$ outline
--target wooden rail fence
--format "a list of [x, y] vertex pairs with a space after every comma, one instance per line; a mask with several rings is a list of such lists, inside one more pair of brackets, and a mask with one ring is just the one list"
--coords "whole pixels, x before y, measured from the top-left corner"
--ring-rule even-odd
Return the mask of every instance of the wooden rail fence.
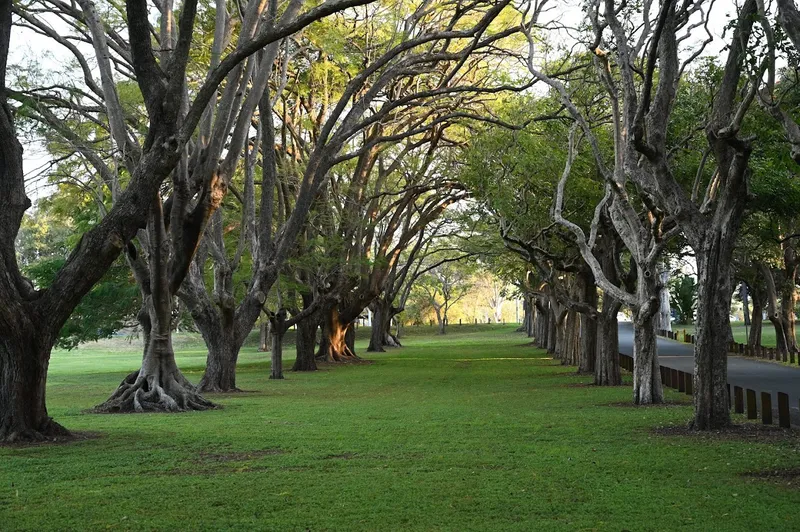
[[[747, 389], [737, 386], [732, 386], [728, 383], [728, 406], [734, 408], [734, 412], [742, 414], [746, 412], [748, 419], [758, 419], [757, 394], [755, 390]], [[661, 365], [660, 370], [662, 385], [676, 390], [691, 396], [693, 392], [693, 374], [681, 371]], [[782, 392], [777, 392], [777, 403], [778, 423], [780, 427], [787, 428], [791, 427], [789, 395]], [[761, 392], [761, 418], [763, 424], [773, 424], [772, 392]], [[634, 368], [634, 362], [633, 357], [620, 353], [620, 367], [632, 372]]]
[[[773, 360], [792, 363], [796, 362], [794, 353], [782, 353], [775, 348], [760, 346], [752, 346], [745, 344], [735, 342], [731, 342], [728, 348], [729, 353], [768, 360]], [[677, 341], [681, 341], [685, 343], [694, 344], [696, 340], [695, 335], [689, 334], [685, 331], [677, 331], [657, 330], [658, 335]]]

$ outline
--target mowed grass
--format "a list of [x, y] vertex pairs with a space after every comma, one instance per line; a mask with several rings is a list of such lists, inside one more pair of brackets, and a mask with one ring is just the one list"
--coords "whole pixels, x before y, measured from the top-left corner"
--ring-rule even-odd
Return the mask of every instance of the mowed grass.
[[[769, 321], [765, 320], [762, 326], [762, 332], [761, 345], [767, 347], [776, 347], [776, 333], [774, 327]], [[731, 328], [733, 333], [734, 339], [737, 343], [747, 343], [747, 336], [750, 330], [750, 326], [746, 327], [743, 322], [731, 322]], [[672, 324], [673, 331], [681, 333], [685, 332], [689, 334], [694, 334], [695, 330], [695, 325], [686, 325]], [[800, 327], [797, 331], [798, 340], [800, 341]]]
[[[268, 355], [245, 349], [239, 369], [239, 385], [250, 393], [212, 397], [225, 408], [206, 412], [166, 415], [97, 415], [82, 412], [105, 399], [127, 372], [137, 367], [140, 355], [134, 347], [104, 352], [100, 346], [54, 355], [50, 372], [49, 401], [51, 415], [72, 430], [97, 432], [100, 437], [70, 444], [0, 449], [0, 530], [120, 529], [125, 530], [666, 530], [800, 530], [800, 492], [786, 482], [774, 483], [742, 475], [747, 472], [800, 467], [797, 438], [769, 444], [656, 435], [653, 427], [687, 423], [692, 407], [631, 408], [611, 404], [630, 401], [630, 387], [602, 388], [581, 385], [592, 381], [535, 349], [511, 326], [454, 328], [443, 338], [426, 330], [406, 338], [406, 347], [383, 354], [365, 354], [365, 340], [358, 341], [362, 355], [374, 363], [331, 367], [309, 374], [288, 373], [285, 381], [268, 381]], [[191, 380], [198, 380], [206, 351], [188, 341], [178, 360]], [[668, 399], [688, 402], [688, 398], [669, 391]]]

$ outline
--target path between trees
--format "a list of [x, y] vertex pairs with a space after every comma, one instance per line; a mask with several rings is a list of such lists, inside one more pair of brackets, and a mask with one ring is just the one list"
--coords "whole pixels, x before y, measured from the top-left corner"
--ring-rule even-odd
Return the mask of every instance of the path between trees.
[[[777, 405], [777, 392], [789, 393], [792, 415], [792, 424], [800, 423], [800, 409], [797, 404], [800, 399], [800, 368], [790, 367], [779, 364], [750, 359], [738, 356], [728, 356], [728, 382], [733, 385], [756, 390], [758, 399], [760, 412], [760, 392], [769, 390], [773, 395], [773, 408]], [[657, 342], [659, 361], [661, 365], [689, 373], [693, 373], [694, 363], [694, 346], [658, 336]], [[621, 353], [633, 356], [633, 323], [619, 323], [619, 348]]]

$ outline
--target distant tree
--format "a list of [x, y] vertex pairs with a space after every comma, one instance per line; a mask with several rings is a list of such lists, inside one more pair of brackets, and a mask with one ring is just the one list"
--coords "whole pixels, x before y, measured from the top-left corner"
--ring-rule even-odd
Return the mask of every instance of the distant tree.
[[420, 283], [420, 288], [427, 296], [427, 300], [430, 306], [435, 312], [439, 329], [439, 334], [445, 334], [448, 321], [448, 312], [452, 306], [468, 294], [471, 288], [470, 280], [470, 272], [464, 264], [447, 263], [439, 266], [431, 271]]

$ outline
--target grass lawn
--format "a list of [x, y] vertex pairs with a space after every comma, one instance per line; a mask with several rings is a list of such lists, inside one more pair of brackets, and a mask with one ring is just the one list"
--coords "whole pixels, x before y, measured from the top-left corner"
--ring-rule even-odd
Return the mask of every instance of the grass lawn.
[[[791, 437], [771, 444], [653, 434], [654, 426], [686, 423], [691, 414], [689, 398], [668, 390], [668, 398], [686, 405], [645, 409], [611, 405], [630, 400], [630, 386], [603, 389], [581, 385], [591, 381], [526, 344], [527, 340], [510, 326], [452, 328], [446, 338], [418, 332], [405, 338], [407, 346], [384, 354], [365, 354], [365, 339], [356, 344], [372, 363], [332, 367], [311, 374], [288, 374], [286, 381], [268, 381], [268, 355], [245, 349], [239, 370], [239, 385], [251, 393], [211, 397], [225, 408], [207, 412], [167, 415], [94, 415], [81, 412], [105, 400], [126, 373], [139, 365], [138, 349], [112, 342], [53, 356], [48, 393], [51, 416], [72, 430], [98, 432], [100, 437], [71, 444], [0, 449], [0, 530], [100, 529], [147, 530], [525, 530], [783, 530], [800, 529], [800, 493], [795, 486], [743, 476], [748, 472], [800, 467], [800, 440]], [[193, 340], [182, 342], [179, 363], [193, 382], [200, 378], [205, 351]]]
[[[762, 329], [762, 338], [761, 345], [767, 347], [776, 347], [776, 335], [775, 330], [771, 323], [765, 320]], [[749, 331], [750, 327], [745, 328], [744, 322], [732, 322], [731, 327], [736, 343], [747, 343], [747, 331]], [[695, 325], [685, 325], [673, 324], [673, 331], [680, 332], [686, 331], [689, 334], [693, 334], [695, 330]], [[800, 340], [800, 328], [798, 328], [798, 340]]]

